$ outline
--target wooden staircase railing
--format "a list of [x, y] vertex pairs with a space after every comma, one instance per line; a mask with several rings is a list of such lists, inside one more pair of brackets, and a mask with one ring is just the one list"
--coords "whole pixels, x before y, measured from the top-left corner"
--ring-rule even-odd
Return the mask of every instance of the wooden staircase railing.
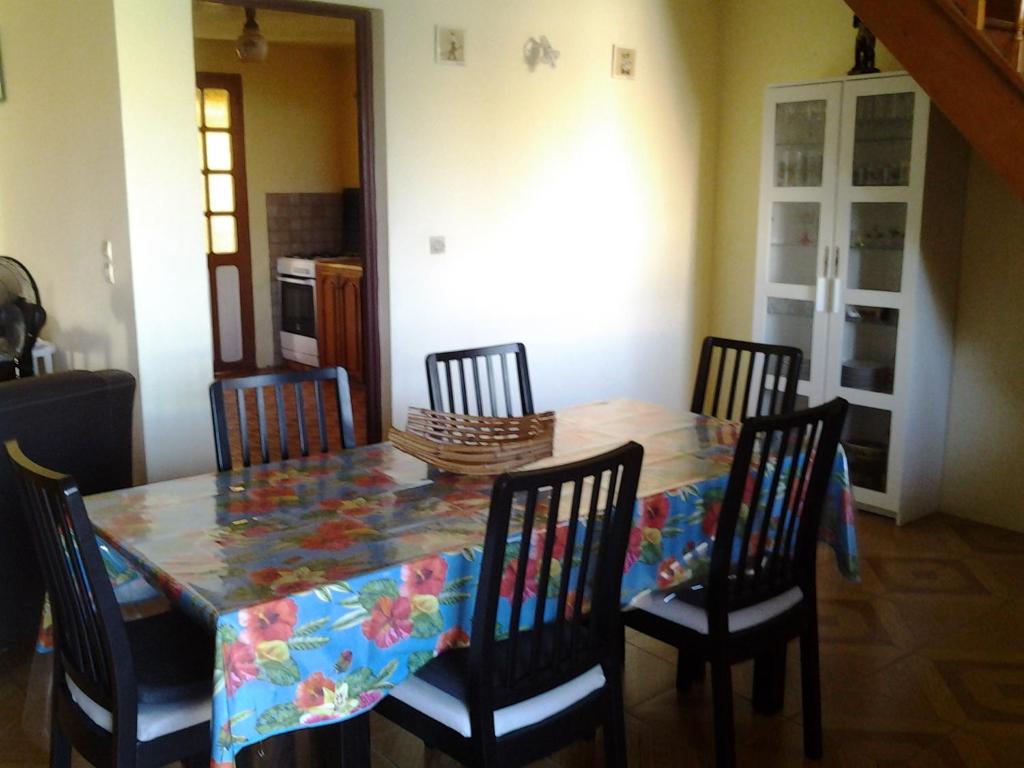
[[[846, 0], [847, 4], [915, 79], [969, 142], [1006, 181], [1018, 196], [1024, 198], [1024, 77], [1018, 70], [1024, 36], [1024, 0], [885, 0]], [[1008, 14], [1014, 18], [1010, 49], [1002, 49], [988, 37], [993, 32], [1007, 32], [990, 23], [990, 19], [1005, 21]], [[976, 28], [980, 17], [985, 30]]]
[[973, 22], [976, 28], [986, 34], [989, 40], [1020, 73], [1024, 75], [1024, 0], [953, 0], [967, 19]]

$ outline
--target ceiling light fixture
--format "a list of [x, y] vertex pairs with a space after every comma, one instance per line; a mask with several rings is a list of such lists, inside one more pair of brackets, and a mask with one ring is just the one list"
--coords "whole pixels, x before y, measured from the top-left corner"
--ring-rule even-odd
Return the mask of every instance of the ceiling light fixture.
[[238, 38], [236, 44], [236, 51], [240, 60], [244, 63], [265, 61], [268, 53], [268, 44], [266, 38], [261, 34], [259, 26], [255, 19], [255, 7], [245, 7], [246, 20], [242, 33]]

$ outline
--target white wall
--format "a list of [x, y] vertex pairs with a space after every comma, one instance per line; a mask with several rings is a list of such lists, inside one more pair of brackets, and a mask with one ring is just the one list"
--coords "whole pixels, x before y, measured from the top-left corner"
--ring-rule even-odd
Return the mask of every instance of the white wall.
[[[512, 3], [383, 0], [384, 63], [388, 181], [387, 195], [394, 417], [401, 424], [408, 406], [427, 402], [422, 360], [429, 351], [520, 339], [528, 345], [536, 406], [546, 408], [605, 397], [630, 396], [681, 407], [689, 391], [695, 344], [705, 329], [706, 305], [703, 272], [709, 247], [716, 115], [717, 10], [714, 2], [673, 3], [666, 0], [564, 0], [556, 4], [534, 0]], [[437, 22], [466, 28], [467, 66], [459, 67], [433, 64], [433, 27]], [[521, 55], [524, 42], [543, 33], [561, 53], [557, 67], [528, 72]], [[611, 49], [614, 42], [638, 48], [638, 77], [633, 82], [610, 78]], [[428, 236], [447, 236], [447, 255], [428, 256]]]
[[212, 379], [212, 342], [206, 257], [202, 232], [202, 196], [194, 108], [194, 78], [190, 3], [168, 1], [139, 3], [135, 0], [113, 0], [120, 79], [121, 113], [138, 346], [141, 415], [146, 442], [147, 475], [150, 481], [207, 471], [213, 468], [212, 434], [207, 389]]

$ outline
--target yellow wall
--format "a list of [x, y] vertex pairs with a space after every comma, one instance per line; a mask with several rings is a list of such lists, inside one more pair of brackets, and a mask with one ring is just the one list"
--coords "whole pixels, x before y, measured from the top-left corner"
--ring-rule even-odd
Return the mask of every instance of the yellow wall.
[[257, 365], [265, 366], [273, 364], [273, 348], [270, 286], [274, 276], [270, 270], [266, 207], [266, 193], [339, 192], [344, 188], [359, 186], [358, 149], [358, 127], [355, 95], [356, 87], [354, 49], [273, 43], [267, 61], [257, 64], [240, 64], [231, 41], [196, 40], [196, 71], [238, 73], [242, 75], [252, 261]]
[[971, 160], [969, 175], [949, 423], [942, 491], [943, 511], [1024, 532], [1024, 451], [1021, 447], [1021, 436], [1024, 432], [1024, 260], [1024, 204], [976, 153]]
[[[840, 0], [759, 0], [755, 12], [749, 0], [724, 0], [722, 18], [723, 41], [729, 52], [721, 58], [720, 116], [713, 268], [712, 332], [725, 336], [746, 339], [751, 337], [764, 91], [769, 84], [805, 81], [844, 75], [852, 67], [855, 35], [850, 8]], [[881, 43], [876, 48], [876, 66], [884, 72], [902, 69]]]
[[[1024, 305], [1019, 298], [1024, 286], [1024, 206], [978, 156], [972, 154], [968, 186], [950, 411], [940, 510], [1024, 531], [1024, 454], [1018, 445], [1024, 422], [1024, 348], [1017, 341], [1024, 323]], [[719, 148], [710, 329], [721, 335], [750, 338], [752, 324], [763, 92], [768, 84], [803, 81], [844, 74], [852, 63], [854, 39], [849, 8], [839, 0], [761, 0], [755, 15], [746, 0], [724, 0], [721, 18], [730, 54], [722, 57]], [[884, 72], [902, 68], [880, 44], [875, 61]]]

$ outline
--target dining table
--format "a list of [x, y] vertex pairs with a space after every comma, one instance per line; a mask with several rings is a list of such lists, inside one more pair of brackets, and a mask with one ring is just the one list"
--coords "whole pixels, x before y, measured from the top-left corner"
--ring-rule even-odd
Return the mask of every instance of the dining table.
[[[230, 765], [241, 750], [282, 732], [343, 722], [343, 753], [353, 766], [365, 759], [369, 749], [368, 712], [397, 685], [441, 652], [469, 644], [476, 587], [494, 478], [454, 474], [437, 469], [385, 442], [343, 451], [167, 481], [86, 497], [85, 505], [114, 572], [138, 574], [210, 631], [215, 666], [212, 687], [212, 766]], [[622, 581], [622, 606], [647, 590], [672, 588], [701, 578], [706, 572], [736, 443], [742, 425], [631, 400], [612, 400], [558, 409], [552, 456], [528, 466], [543, 467], [591, 456], [634, 439], [645, 451]], [[833, 550], [838, 570], [848, 579], [858, 579], [857, 546], [848, 465], [840, 448], [832, 470], [818, 538]]]

